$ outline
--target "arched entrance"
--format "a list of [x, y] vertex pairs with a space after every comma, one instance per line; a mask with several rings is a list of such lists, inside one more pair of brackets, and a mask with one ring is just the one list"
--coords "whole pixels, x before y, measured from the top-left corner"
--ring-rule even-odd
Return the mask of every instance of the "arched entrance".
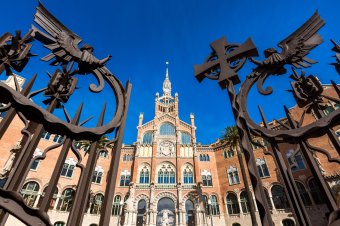
[[175, 217], [175, 204], [173, 200], [167, 197], [166, 197], [159, 199], [157, 206], [157, 226], [175, 226], [176, 222]]
[[185, 204], [186, 216], [186, 225], [190, 226], [194, 226], [195, 224], [194, 206], [194, 204], [191, 200], [187, 199], [189, 200], [186, 200]]
[[143, 199], [138, 202], [137, 213], [137, 219], [136, 223], [137, 222], [136, 226], [143, 226], [145, 223], [145, 219], [146, 215], [145, 217], [146, 207], [146, 201]]

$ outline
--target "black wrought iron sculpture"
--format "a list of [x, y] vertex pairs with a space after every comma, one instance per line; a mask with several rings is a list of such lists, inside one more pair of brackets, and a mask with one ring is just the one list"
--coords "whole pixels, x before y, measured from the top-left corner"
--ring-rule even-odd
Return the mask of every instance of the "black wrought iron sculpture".
[[[261, 181], [256, 166], [254, 155], [250, 144], [252, 136], [260, 136], [269, 141], [276, 164], [280, 175], [285, 185], [285, 190], [296, 221], [298, 225], [311, 225], [310, 219], [295, 184], [290, 167], [286, 166], [279, 148], [278, 144], [282, 142], [295, 143], [304, 156], [314, 176], [317, 180], [326, 198], [326, 202], [329, 210], [329, 225], [335, 226], [340, 224], [339, 210], [332, 194], [320, 171], [311, 151], [320, 152], [327, 155], [329, 161], [340, 163], [340, 158], [331, 158], [327, 151], [314, 147], [308, 143], [308, 138], [313, 136], [327, 134], [336, 150], [340, 153], [340, 144], [332, 127], [339, 123], [340, 109], [325, 116], [323, 112], [324, 106], [321, 101], [322, 97], [340, 104], [340, 94], [338, 86], [332, 81], [333, 86], [339, 97], [326, 96], [322, 94], [323, 87], [315, 76], [306, 77], [303, 71], [300, 77], [293, 68], [306, 68], [317, 62], [306, 57], [310, 51], [322, 43], [322, 38], [317, 32], [325, 23], [316, 11], [313, 16], [298, 29], [277, 45], [283, 49], [279, 54], [273, 47], [264, 51], [265, 60], [259, 61], [253, 58], [258, 55], [255, 45], [250, 41], [243, 45], [226, 43], [225, 38], [218, 39], [211, 44], [212, 52], [203, 65], [194, 66], [195, 75], [200, 83], [205, 77], [217, 80], [222, 89], [227, 88], [237, 126], [240, 134], [242, 148], [247, 162], [251, 182], [253, 187], [262, 225], [266, 226], [274, 225], [271, 216]], [[267, 122], [261, 108], [259, 108], [263, 120], [264, 126], [260, 126], [249, 116], [247, 106], [247, 96], [252, 87], [256, 84], [259, 92], [264, 95], [272, 94], [272, 87], [263, 88], [264, 81], [271, 75], [281, 75], [287, 72], [286, 65], [291, 65], [293, 73], [292, 91], [297, 102], [306, 106], [306, 111], [313, 110], [318, 120], [305, 126], [302, 125], [304, 119], [305, 111], [298, 122], [291, 117], [288, 107], [284, 107], [289, 124], [279, 123], [285, 129], [279, 130], [272, 128]], [[235, 73], [240, 70], [247, 58], [257, 66], [242, 84], [237, 95], [233, 86], [241, 81]], [[335, 67], [339, 73], [340, 48], [333, 40], [334, 46], [333, 50], [337, 52]], [[254, 206], [250, 200], [251, 217], [253, 225], [257, 225]], [[246, 190], [250, 194], [246, 178], [244, 178]]]
[[[95, 169], [99, 151], [99, 139], [105, 134], [116, 131], [115, 139], [105, 144], [114, 146], [113, 155], [110, 166], [105, 195], [100, 221], [100, 225], [109, 225], [118, 165], [131, 89], [131, 84], [127, 82], [125, 89], [119, 80], [104, 66], [111, 56], [99, 60], [93, 55], [94, 48], [87, 44], [79, 48], [81, 38], [65, 26], [58, 20], [39, 2], [34, 20], [43, 31], [32, 25], [32, 29], [22, 38], [19, 31], [15, 36], [7, 33], [0, 37], [0, 74], [5, 71], [9, 75], [13, 76], [16, 89], [14, 90], [5, 84], [0, 82], [0, 103], [4, 103], [0, 110], [7, 113], [0, 123], [0, 140], [17, 114], [26, 126], [22, 131], [23, 136], [19, 146], [19, 151], [8, 166], [6, 183], [0, 191], [0, 225], [5, 225], [9, 213], [26, 224], [31, 226], [44, 225], [51, 225], [47, 212], [59, 179], [63, 165], [70, 150], [74, 153], [78, 161], [76, 166], [81, 168], [82, 173], [75, 193], [75, 197], [69, 217], [67, 225], [81, 225], [88, 201], [88, 196], [90, 192], [91, 178]], [[107, 124], [103, 125], [106, 105], [104, 105], [96, 126], [90, 128], [82, 126], [90, 119], [80, 122], [79, 121], [83, 106], [82, 102], [72, 120], [69, 115], [66, 108], [66, 104], [75, 90], [78, 81], [76, 75], [85, 75], [90, 73], [96, 77], [98, 84], [90, 84], [90, 91], [97, 93], [102, 91], [106, 82], [114, 92], [114, 97], [109, 100], [115, 100], [116, 111], [112, 113], [112, 118]], [[25, 204], [19, 192], [27, 175], [31, 165], [35, 159], [44, 159], [47, 153], [58, 147], [62, 147], [48, 186], [38, 210], [32, 209]], [[21, 91], [17, 78], [12, 70], [21, 71], [27, 64], [31, 56], [35, 56], [30, 51], [33, 39], [40, 42], [52, 52], [41, 59], [45, 61], [52, 61], [50, 65], [58, 67], [50, 77], [47, 87], [36, 91], [30, 91], [37, 76], [33, 77]], [[45, 149], [42, 155], [31, 159], [44, 131], [57, 134], [63, 136], [62, 142]], [[75, 146], [76, 140], [88, 140], [92, 141], [87, 162], [83, 165], [81, 155]], [[46, 98], [43, 102], [48, 106], [45, 110], [29, 99], [43, 92]], [[53, 111], [57, 108], [62, 108], [65, 115], [66, 121], [54, 116]], [[78, 65], [76, 69], [72, 69], [74, 65]]]

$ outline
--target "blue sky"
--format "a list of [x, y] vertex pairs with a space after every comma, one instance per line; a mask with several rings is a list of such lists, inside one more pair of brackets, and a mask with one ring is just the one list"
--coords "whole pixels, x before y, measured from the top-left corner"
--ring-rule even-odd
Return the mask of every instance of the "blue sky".
[[[106, 66], [125, 83], [129, 78], [133, 86], [124, 142], [128, 144], [136, 141], [136, 129], [139, 113], [144, 112], [144, 122], [154, 119], [154, 100], [156, 91], [160, 93], [165, 74], [165, 61], [170, 60], [169, 70], [173, 91], [179, 93], [180, 115], [182, 120], [189, 122], [189, 113], [195, 113], [198, 141], [204, 144], [212, 143], [219, 137], [226, 126], [233, 125], [234, 121], [226, 91], [222, 91], [215, 81], [204, 80], [200, 85], [195, 79], [193, 73], [193, 65], [202, 63], [210, 52], [209, 43], [225, 35], [230, 42], [243, 42], [251, 36], [261, 55], [258, 59], [263, 59], [263, 50], [273, 47], [301, 25], [317, 10], [327, 23], [320, 32], [325, 42], [311, 53], [309, 57], [316, 60], [320, 63], [307, 70], [307, 74], [316, 74], [323, 83], [329, 83], [330, 78], [340, 83], [339, 78], [334, 69], [328, 64], [334, 61], [329, 39], [333, 38], [340, 43], [339, 1], [294, 0], [258, 1], [242, 0], [238, 1], [216, 0], [177, 0], [165, 1], [157, 0], [131, 1], [87, 0], [77, 1], [63, 0], [53, 1], [43, 0], [43, 4], [60, 20], [83, 39], [83, 43], [89, 43], [95, 47], [95, 54], [99, 59], [111, 53], [112, 59]], [[256, 105], [261, 104], [268, 119], [283, 117], [282, 105], [286, 104], [290, 107], [295, 104], [291, 95], [284, 90], [290, 89], [288, 76], [272, 77], [265, 83], [273, 85], [274, 93], [267, 97], [259, 95], [256, 90], [252, 91], [249, 103], [249, 110], [255, 121], [260, 121]], [[32, 23], [37, 1], [27, 0], [2, 1], [0, 20], [0, 33], [8, 31], [12, 33], [19, 29], [26, 33]], [[79, 102], [86, 101], [83, 119], [91, 115], [97, 116], [105, 100], [109, 103], [109, 110], [106, 115], [106, 121], [112, 116], [114, 108], [114, 99], [109, 89], [105, 89], [101, 95], [95, 95], [88, 93], [87, 85], [94, 80], [92, 75], [80, 77], [79, 88], [69, 102], [68, 111], [73, 115]], [[35, 88], [42, 88], [47, 82], [46, 70], [54, 71], [36, 58], [30, 61], [27, 67], [20, 75], [28, 78], [38, 72], [39, 79]], [[251, 70], [252, 64], [248, 62], [239, 73], [242, 82]], [[41, 57], [48, 52], [41, 47], [40, 43], [36, 42], [33, 50]], [[93, 120], [87, 126], [93, 126], [97, 120]], [[6, 75], [1, 75], [3, 80]]]

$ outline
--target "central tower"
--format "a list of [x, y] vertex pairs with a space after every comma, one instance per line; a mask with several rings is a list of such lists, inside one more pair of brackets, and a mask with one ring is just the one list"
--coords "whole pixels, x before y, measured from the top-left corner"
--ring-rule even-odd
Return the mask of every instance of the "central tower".
[[172, 90], [171, 86], [171, 82], [169, 78], [169, 72], [168, 67], [169, 63], [170, 62], [166, 61], [166, 68], [165, 79], [163, 82], [163, 95], [159, 97], [159, 93], [156, 93], [155, 114], [156, 118], [162, 115], [167, 113], [175, 117], [178, 117], [178, 95], [179, 94], [175, 93], [175, 97], [173, 97], [171, 92]]

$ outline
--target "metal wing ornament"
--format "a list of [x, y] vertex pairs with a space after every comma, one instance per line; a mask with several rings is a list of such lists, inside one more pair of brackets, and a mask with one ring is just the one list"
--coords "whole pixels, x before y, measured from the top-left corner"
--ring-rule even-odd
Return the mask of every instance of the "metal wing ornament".
[[34, 38], [45, 44], [44, 46], [52, 52], [41, 59], [47, 61], [54, 60], [49, 64], [56, 66], [61, 64], [64, 68], [67, 63], [71, 61], [75, 61], [78, 62], [78, 68], [74, 73], [84, 74], [88, 73], [92, 70], [99, 67], [103, 67], [106, 63], [111, 57], [110, 55], [102, 60], [97, 59], [93, 54], [94, 48], [88, 44], [84, 44], [79, 50], [78, 45], [82, 40], [79, 36], [70, 30], [65, 26], [56, 18], [39, 2], [36, 13], [34, 16], [34, 20], [47, 34], [41, 31], [33, 25], [32, 26]]
[[289, 36], [280, 42], [278, 45], [282, 50], [279, 54], [275, 48], [270, 48], [265, 50], [264, 54], [266, 58], [265, 60], [261, 62], [253, 59], [250, 60], [261, 67], [270, 68], [275, 68], [277, 74], [282, 74], [287, 71], [282, 67], [286, 64], [290, 64], [297, 68], [304, 68], [308, 67], [312, 64], [316, 63], [316, 61], [310, 59], [305, 56], [313, 49], [324, 41], [318, 33], [317, 35], [318, 30], [325, 24], [324, 20], [320, 17], [319, 13], [316, 11], [311, 18], [307, 21], [298, 29]]

